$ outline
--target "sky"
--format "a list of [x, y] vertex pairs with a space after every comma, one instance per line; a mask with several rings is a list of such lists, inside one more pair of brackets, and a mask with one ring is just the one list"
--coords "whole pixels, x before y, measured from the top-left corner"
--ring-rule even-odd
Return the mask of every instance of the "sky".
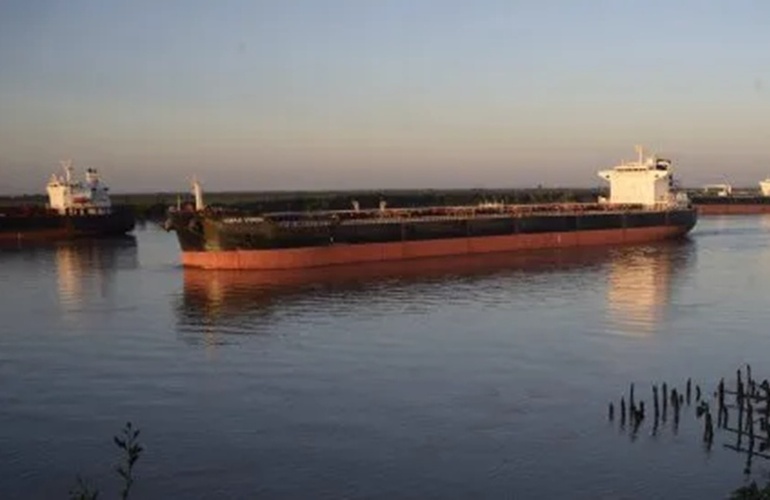
[[688, 187], [719, 182], [750, 186], [770, 175], [770, 3], [763, 0], [560, 0], [113, 0], [4, 0], [0, 2], [0, 194], [40, 193], [61, 159], [72, 158], [77, 168], [97, 167], [114, 192], [185, 191], [194, 173], [208, 190], [462, 188], [602, 185], [595, 172], [634, 157], [636, 143], [673, 160], [677, 175]]

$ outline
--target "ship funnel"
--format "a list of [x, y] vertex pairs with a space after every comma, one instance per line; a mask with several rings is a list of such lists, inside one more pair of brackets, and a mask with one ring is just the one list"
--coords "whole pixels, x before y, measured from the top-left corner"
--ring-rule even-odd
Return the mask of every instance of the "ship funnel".
[[385, 211], [387, 204], [388, 203], [384, 200], [381, 200], [379, 204], [379, 210], [381, 211]]
[[354, 211], [358, 212], [360, 209], [360, 205], [358, 201], [356, 200], [352, 200], [352, 207]]
[[203, 200], [203, 195], [201, 186], [196, 177], [194, 176], [192, 180], [192, 190], [194, 195], [195, 203], [195, 211], [202, 211], [205, 207]]

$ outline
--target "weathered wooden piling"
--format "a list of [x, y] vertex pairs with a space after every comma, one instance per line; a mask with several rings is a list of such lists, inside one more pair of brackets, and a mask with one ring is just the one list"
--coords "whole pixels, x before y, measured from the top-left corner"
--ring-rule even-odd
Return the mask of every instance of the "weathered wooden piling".
[[744, 428], [744, 407], [742, 398], [738, 398], [737, 392], [736, 390], [737, 404], [738, 413], [737, 432], [738, 433], [737, 440], [738, 446], [740, 446], [741, 440], [743, 434]]
[[751, 399], [746, 399], [746, 433], [752, 433], [754, 425], [753, 416], [753, 405]]
[[726, 425], [723, 421], [724, 414], [726, 409], [724, 405], [724, 380], [722, 377], [718, 386], [717, 393], [717, 427], [720, 428]]
[[770, 420], [770, 383], [765, 379], [760, 385], [764, 392], [765, 404], [764, 410], [764, 414], [766, 421]]
[[675, 430], [678, 425], [679, 421], [680, 407], [680, 400], [678, 392], [676, 388], [671, 389], [672, 410], [674, 411], [674, 422]]
[[[666, 382], [651, 384], [652, 402], [637, 398], [635, 392], [635, 384], [630, 382], [628, 396], [622, 395], [620, 401], [620, 427], [624, 432], [628, 430], [632, 440], [635, 440], [646, 416], [646, 403], [653, 405], [654, 421], [651, 427], [652, 436], [656, 436], [661, 415], [665, 424], [669, 403], [673, 413], [672, 432], [676, 434], [684, 405], [690, 406], [696, 401], [695, 415], [699, 418], [704, 417], [702, 438], [706, 448], [711, 449], [715, 436], [715, 426], [724, 432], [736, 434], [737, 442], [724, 445], [728, 448], [770, 459], [770, 454], [765, 453], [770, 447], [770, 382], [766, 379], [761, 382], [752, 378], [751, 366], [747, 364], [736, 371], [734, 391], [731, 383], [723, 377], [719, 379], [716, 389], [706, 389], [706, 393], [701, 393], [701, 387], [689, 377], [681, 391], [676, 387], [669, 388]], [[609, 401], [607, 409], [608, 420], [614, 422], [617, 401]], [[734, 407], [736, 413], [737, 424], [731, 427], [727, 424]], [[629, 421], [629, 428], [625, 427], [626, 417]], [[717, 414], [715, 423], [712, 408]]]

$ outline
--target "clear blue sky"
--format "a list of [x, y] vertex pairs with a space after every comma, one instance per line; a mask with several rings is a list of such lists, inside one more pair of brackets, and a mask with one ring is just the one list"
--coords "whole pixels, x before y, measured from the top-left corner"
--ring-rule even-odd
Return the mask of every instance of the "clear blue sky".
[[595, 172], [633, 155], [633, 144], [641, 143], [673, 158], [687, 186], [724, 180], [749, 185], [770, 174], [770, 1], [755, 1], [399, 0], [5, 0], [0, 3], [0, 192], [39, 192], [60, 158], [72, 157], [80, 167], [97, 166], [116, 192], [186, 189], [189, 176], [196, 172], [208, 189], [285, 189], [377, 187], [470, 187], [554, 185], [588, 186], [601, 184]]

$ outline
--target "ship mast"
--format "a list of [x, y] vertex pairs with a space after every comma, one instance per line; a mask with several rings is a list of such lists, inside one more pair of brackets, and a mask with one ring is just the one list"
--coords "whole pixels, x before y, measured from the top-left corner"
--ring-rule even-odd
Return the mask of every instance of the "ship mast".
[[203, 199], [202, 189], [200, 184], [197, 179], [197, 176], [193, 176], [192, 183], [192, 190], [194, 195], [195, 203], [195, 211], [202, 211], [205, 207]]
[[72, 181], [73, 163], [71, 159], [65, 160], [60, 161], [60, 165], [61, 165], [65, 172], [65, 180], [67, 185], [70, 185]]

